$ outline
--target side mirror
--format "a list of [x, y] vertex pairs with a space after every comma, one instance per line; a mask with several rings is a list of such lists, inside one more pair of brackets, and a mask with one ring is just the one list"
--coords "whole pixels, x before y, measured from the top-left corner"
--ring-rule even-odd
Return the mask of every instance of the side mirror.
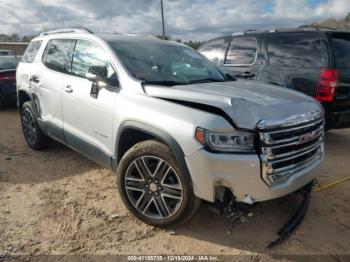
[[98, 78], [97, 74], [96, 74], [92, 72], [88, 72], [87, 74], [86, 72], [86, 78], [91, 81], [94, 82], [96, 82]]
[[107, 76], [107, 67], [103, 66], [91, 66], [86, 74], [86, 78], [94, 83], [100, 89], [104, 88], [108, 86], [106, 82], [105, 83], [105, 79]]
[[95, 73], [95, 72], [91, 67], [85, 76], [88, 80], [92, 82], [92, 88], [91, 86], [90, 96], [96, 99], [98, 98], [99, 91], [103, 88], [105, 88], [107, 85], [102, 79], [98, 73]]

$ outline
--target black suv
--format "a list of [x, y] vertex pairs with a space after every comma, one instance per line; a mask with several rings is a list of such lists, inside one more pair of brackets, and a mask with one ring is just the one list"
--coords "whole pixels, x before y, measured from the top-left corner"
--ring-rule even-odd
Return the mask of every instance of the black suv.
[[326, 124], [328, 129], [350, 127], [350, 32], [345, 32], [321, 28], [308, 28], [287, 29], [258, 32], [259, 31], [248, 31], [244, 33], [230, 36], [225, 36], [210, 40], [202, 45], [198, 50], [205, 56], [220, 66], [223, 71], [237, 77], [268, 83], [293, 89], [314, 97], [324, 105], [326, 113]]

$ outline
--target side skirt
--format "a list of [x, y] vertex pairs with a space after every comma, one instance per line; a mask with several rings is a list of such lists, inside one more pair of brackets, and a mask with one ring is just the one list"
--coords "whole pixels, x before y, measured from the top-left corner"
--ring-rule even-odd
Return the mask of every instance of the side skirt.
[[61, 143], [77, 152], [89, 159], [106, 168], [112, 169], [112, 164], [114, 158], [108, 155], [100, 149], [75, 135], [69, 132], [65, 131], [61, 128], [54, 125], [38, 119], [38, 123], [40, 127], [45, 133], [47, 135], [53, 139]]

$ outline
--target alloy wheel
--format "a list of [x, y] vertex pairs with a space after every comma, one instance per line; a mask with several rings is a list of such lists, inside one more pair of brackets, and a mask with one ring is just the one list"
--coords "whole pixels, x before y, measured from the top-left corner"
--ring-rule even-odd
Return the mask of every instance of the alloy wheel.
[[22, 118], [22, 122], [24, 134], [29, 144], [31, 144], [31, 145], [35, 143], [37, 135], [36, 125], [35, 120], [30, 110], [26, 109], [23, 111]]
[[129, 199], [132, 204], [139, 212], [148, 217], [154, 219], [166, 219], [176, 214], [180, 207], [183, 200], [183, 187], [179, 176], [173, 167], [166, 160], [153, 156], [142, 156], [135, 159], [127, 168], [125, 179], [125, 188]]

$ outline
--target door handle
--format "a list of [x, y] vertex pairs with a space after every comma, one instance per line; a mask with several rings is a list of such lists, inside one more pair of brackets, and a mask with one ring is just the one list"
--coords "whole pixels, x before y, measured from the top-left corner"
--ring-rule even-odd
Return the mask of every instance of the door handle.
[[65, 89], [65, 92], [70, 93], [74, 92], [73, 91], [73, 90], [70, 85], [67, 85]]
[[255, 74], [250, 72], [246, 72], [236, 75], [237, 77], [242, 78], [250, 78], [255, 77]]
[[36, 84], [40, 82], [39, 77], [38, 75], [32, 75], [30, 78], [30, 82], [35, 83]]

